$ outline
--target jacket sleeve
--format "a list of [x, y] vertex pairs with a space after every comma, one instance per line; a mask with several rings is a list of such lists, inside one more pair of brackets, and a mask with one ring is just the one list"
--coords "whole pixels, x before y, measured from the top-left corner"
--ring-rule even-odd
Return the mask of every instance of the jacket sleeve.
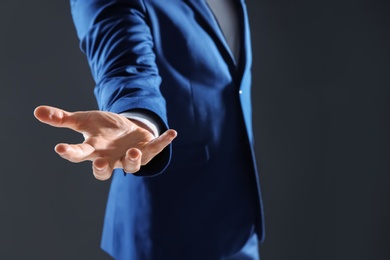
[[[165, 101], [159, 89], [161, 81], [155, 59], [151, 29], [148, 23], [146, 9], [142, 0], [71, 0], [71, 11], [74, 23], [80, 43], [81, 50], [86, 55], [91, 72], [96, 84], [94, 92], [100, 110], [109, 111], [116, 113], [131, 111], [141, 112], [153, 117], [158, 124], [158, 128], [164, 131], [168, 128]], [[135, 175], [144, 176], [150, 176], [155, 175], [163, 171], [169, 163], [171, 152], [171, 145], [145, 166]]]

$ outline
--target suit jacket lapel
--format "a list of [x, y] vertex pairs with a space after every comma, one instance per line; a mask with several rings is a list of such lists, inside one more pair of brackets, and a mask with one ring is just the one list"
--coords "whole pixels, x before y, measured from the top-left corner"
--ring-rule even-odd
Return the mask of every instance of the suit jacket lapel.
[[192, 8], [194, 9], [201, 19], [202, 24], [206, 30], [215, 40], [225, 59], [229, 65], [235, 67], [235, 70], [237, 70], [235, 62], [233, 55], [219, 26], [211, 10], [205, 1], [206, 0], [184, 0], [189, 3]]
[[248, 18], [245, 11], [245, 5], [244, 0], [240, 0], [240, 7], [239, 14], [242, 20], [240, 31], [241, 35], [241, 46], [239, 64], [236, 64], [233, 54], [230, 49], [224, 36], [211, 10], [207, 4], [205, 0], [185, 0], [196, 12], [198, 14], [205, 29], [215, 40], [219, 48], [229, 67], [234, 78], [238, 77], [238, 80], [240, 80], [247, 67], [247, 62], [251, 60], [248, 58], [250, 45], [249, 38], [249, 33]]
[[247, 70], [251, 67], [252, 61], [252, 53], [251, 40], [249, 24], [249, 19], [247, 13], [246, 7], [245, 0], [240, 0], [240, 14], [242, 18], [241, 33], [241, 41], [240, 60], [239, 73], [240, 79]]

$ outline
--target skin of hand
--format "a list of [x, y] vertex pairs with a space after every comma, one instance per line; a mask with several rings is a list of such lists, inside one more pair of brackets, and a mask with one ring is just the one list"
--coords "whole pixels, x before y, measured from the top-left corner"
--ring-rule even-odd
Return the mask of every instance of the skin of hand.
[[148, 128], [143, 123], [129, 119], [121, 115], [109, 112], [99, 111], [87, 111], [69, 112], [56, 107], [46, 106], [39, 106], [34, 111], [34, 116], [43, 123], [56, 127], [68, 128], [84, 135], [84, 143], [72, 144], [60, 143], [55, 146], [55, 151], [63, 158], [75, 163], [87, 161], [92, 161], [92, 168], [95, 178], [99, 180], [106, 180], [110, 178], [114, 168], [121, 168], [128, 173], [134, 173], [138, 171], [142, 165], [146, 164], [165, 148], [177, 135], [176, 131], [171, 129], [168, 130], [156, 138]]

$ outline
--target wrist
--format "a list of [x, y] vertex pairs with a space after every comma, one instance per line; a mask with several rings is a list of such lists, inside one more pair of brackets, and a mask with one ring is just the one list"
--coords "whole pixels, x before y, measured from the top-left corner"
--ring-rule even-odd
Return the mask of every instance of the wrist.
[[131, 118], [130, 120], [128, 117], [128, 121], [129, 120], [133, 123], [137, 125], [137, 126], [142, 128], [150, 132], [153, 136], [158, 137], [155, 135], [155, 131], [150, 127], [146, 124], [141, 121], [140, 121], [136, 119]]

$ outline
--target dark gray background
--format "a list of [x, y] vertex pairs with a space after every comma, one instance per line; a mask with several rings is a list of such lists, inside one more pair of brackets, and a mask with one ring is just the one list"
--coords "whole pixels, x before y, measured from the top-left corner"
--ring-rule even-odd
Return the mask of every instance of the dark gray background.
[[[265, 206], [267, 237], [261, 248], [262, 260], [365, 259], [390, 259], [389, 233], [390, 135], [389, 111], [390, 83], [390, 38], [389, 34], [390, 2], [374, 0], [368, 1], [327, 1], [247, 0], [253, 36], [254, 67], [253, 98], [256, 147]], [[78, 47], [78, 42], [70, 15], [68, 1], [21, 1], [1, 0], [0, 5], [0, 65], [1, 95], [0, 112], [1, 126], [0, 231], [0, 259], [111, 259], [98, 248], [109, 182], [96, 181], [90, 173], [90, 163], [74, 165], [59, 158], [52, 149], [57, 142], [80, 142], [82, 137], [64, 129], [54, 129], [40, 123], [33, 117], [33, 109], [40, 104], [54, 105], [70, 110], [97, 109], [92, 91], [94, 85], [85, 59]]]

